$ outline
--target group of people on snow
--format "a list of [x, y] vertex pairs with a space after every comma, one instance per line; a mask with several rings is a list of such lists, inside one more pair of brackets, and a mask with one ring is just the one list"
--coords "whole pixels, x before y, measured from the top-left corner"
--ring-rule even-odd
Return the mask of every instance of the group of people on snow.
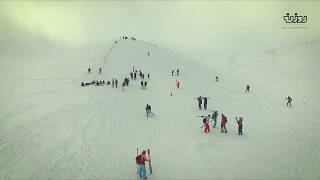
[[[206, 116], [199, 116], [203, 118], [202, 120], [204, 125], [200, 127], [204, 127], [204, 132], [206, 133], [210, 132], [210, 127], [209, 123], [213, 121], [214, 123], [212, 127], [215, 128], [216, 128], [217, 121], [218, 115], [218, 111], [214, 111], [211, 116], [210, 114]], [[226, 116], [223, 114], [221, 114], [221, 120], [220, 124], [221, 129], [221, 133], [227, 133], [227, 130], [226, 125], [228, 121]], [[238, 135], [243, 135], [242, 129], [243, 125], [243, 117], [235, 117], [236, 121], [238, 125]]]
[[[176, 72], [176, 76], [179, 76], [179, 69], [177, 69]], [[175, 71], [173, 69], [171, 72], [172, 76], [173, 76]]]
[[200, 96], [197, 98], [198, 104], [198, 106], [201, 111], [202, 107], [202, 101], [204, 106], [205, 111], [207, 108], [207, 104], [209, 97], [204, 97]]

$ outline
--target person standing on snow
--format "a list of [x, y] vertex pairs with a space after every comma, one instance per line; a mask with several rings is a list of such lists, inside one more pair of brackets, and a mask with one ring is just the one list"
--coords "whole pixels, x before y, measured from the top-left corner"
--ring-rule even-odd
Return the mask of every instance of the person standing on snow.
[[137, 72], [136, 70], [134, 73], [134, 80], [136, 80]]
[[179, 90], [180, 85], [180, 81], [176, 80], [176, 85]]
[[204, 103], [204, 107], [205, 111], [207, 108], [207, 100], [208, 98], [207, 97], [203, 97]]
[[144, 87], [145, 89], [147, 85], [147, 81], [144, 81]]
[[139, 177], [145, 179], [147, 179], [146, 173], [145, 162], [148, 161], [149, 163], [149, 159], [146, 155], [146, 151], [144, 150], [143, 149], [141, 156], [140, 155], [139, 168]]
[[177, 76], [179, 76], [179, 69], [177, 69], [176, 74], [177, 72]]
[[99, 71], [99, 73], [100, 75], [102, 70], [100, 66]]
[[173, 77], [174, 70], [172, 70], [172, 75]]
[[246, 87], [246, 93], [248, 93], [250, 88], [250, 86], [248, 84]]
[[227, 117], [223, 114], [222, 113], [221, 124], [221, 133], [227, 133], [226, 125], [227, 121]]
[[239, 117], [239, 119], [236, 117], [235, 117], [238, 124], [238, 135], [242, 135], [243, 133], [242, 132], [243, 122], [243, 118], [241, 117]]
[[218, 76], [216, 76], [216, 83], [218, 80]]
[[140, 85], [141, 83], [141, 88], [145, 87], [144, 86], [144, 84], [142, 80], [141, 82]]
[[205, 116], [204, 125], [205, 123], [204, 128], [205, 126], [204, 132], [206, 133], [210, 132], [210, 128], [209, 123], [210, 116], [209, 114], [206, 118]]
[[286, 105], [291, 107], [292, 98], [289, 96], [286, 98], [284, 99], [287, 99], [287, 104]]
[[91, 70], [90, 66], [88, 69], [88, 73], [90, 74]]
[[133, 72], [130, 72], [130, 75], [132, 81], [133, 79]]
[[112, 79], [112, 87], [114, 87], [114, 83], [115, 83], [114, 79]]
[[214, 111], [212, 115], [212, 118], [214, 122], [213, 128], [215, 128], [217, 123], [218, 112], [216, 111]]
[[146, 108], [146, 113], [148, 118], [151, 113], [151, 106], [148, 104], [147, 103], [145, 110]]
[[200, 96], [197, 98], [198, 102], [198, 106], [201, 111], [202, 108], [202, 97]]
[[118, 84], [118, 80], [116, 78], [115, 81], [115, 85], [117, 89]]
[[147, 76], [149, 80], [150, 78], [150, 74], [148, 72]]

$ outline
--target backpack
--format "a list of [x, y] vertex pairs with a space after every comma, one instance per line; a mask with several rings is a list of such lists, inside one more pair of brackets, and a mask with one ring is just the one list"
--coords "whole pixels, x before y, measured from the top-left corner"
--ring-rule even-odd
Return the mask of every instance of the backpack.
[[206, 118], [203, 118], [203, 123], [205, 124], [207, 120]]
[[136, 157], [136, 164], [141, 164], [141, 154], [137, 156]]

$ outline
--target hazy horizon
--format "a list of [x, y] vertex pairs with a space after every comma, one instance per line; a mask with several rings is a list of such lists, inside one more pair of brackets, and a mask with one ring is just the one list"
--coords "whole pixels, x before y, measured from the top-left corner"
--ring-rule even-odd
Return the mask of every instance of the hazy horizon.
[[[191, 1], [157, 1], [153, 2], [141, 1], [128, 2], [124, 1], [119, 2], [111, 1], [47, 1], [43, 2], [37, 1], [29, 1], [25, 2], [17, 1], [11, 2], [3, 0], [0, 4], [0, 19], [2, 23], [0, 44], [3, 50], [7, 52], [14, 48], [22, 48], [29, 46], [37, 48], [46, 45], [55, 48], [76, 48], [92, 43], [118, 38], [124, 35], [131, 36], [167, 47], [195, 59], [210, 59], [210, 57], [226, 54], [253, 52], [257, 50], [269, 49], [296, 43], [320, 39], [319, 12], [320, 2], [310, 1], [305, 2], [291, 1], [242, 1], [238, 2], [232, 1], [203, 1], [199, 2]], [[284, 29], [285, 23], [282, 17], [287, 13], [308, 16], [308, 22], [303, 25], [304, 29]]]

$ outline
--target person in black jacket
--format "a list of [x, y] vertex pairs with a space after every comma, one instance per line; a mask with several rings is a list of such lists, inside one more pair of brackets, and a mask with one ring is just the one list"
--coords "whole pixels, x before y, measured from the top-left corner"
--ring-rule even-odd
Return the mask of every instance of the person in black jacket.
[[202, 109], [201, 105], [202, 107], [202, 97], [200, 95], [197, 99], [198, 101], [198, 105], [199, 109]]
[[207, 97], [203, 97], [204, 104], [204, 108], [206, 111], [207, 107], [207, 100], [208, 98]]

